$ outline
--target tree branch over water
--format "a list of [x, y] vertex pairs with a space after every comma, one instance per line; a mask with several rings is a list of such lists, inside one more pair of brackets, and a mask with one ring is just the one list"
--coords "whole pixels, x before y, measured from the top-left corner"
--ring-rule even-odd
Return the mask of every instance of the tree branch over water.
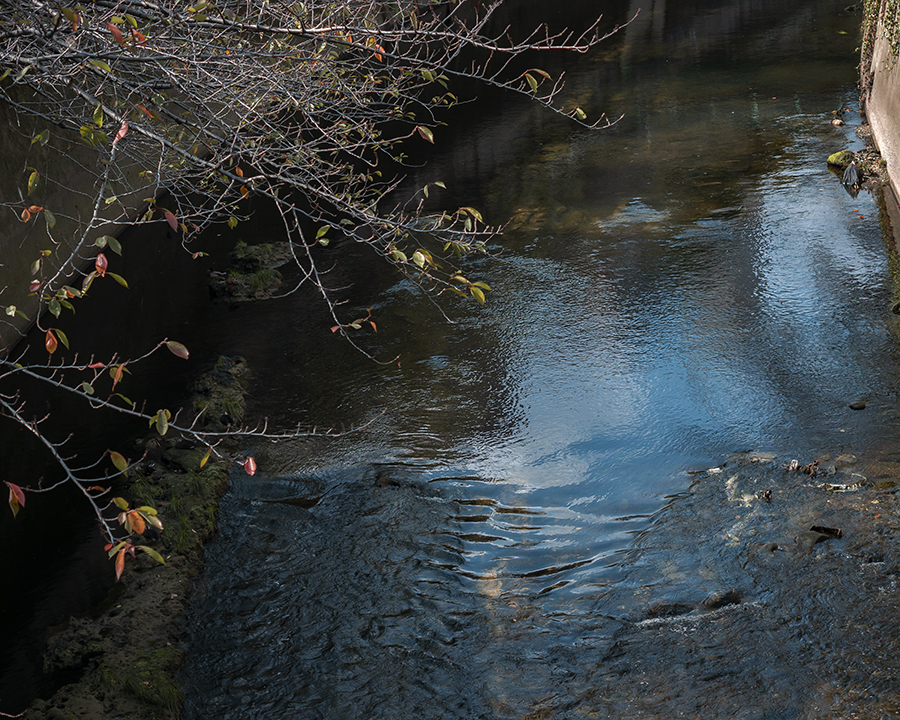
[[[13, 117], [8, 129], [28, 151], [15, 199], [6, 197], [0, 207], [26, 225], [43, 223], [48, 247], [31, 260], [32, 277], [11, 279], [0, 294], [4, 319], [27, 315], [16, 298], [32, 293], [30, 316], [44, 333], [48, 365], [22, 365], [6, 353], [0, 361], [0, 379], [13, 387], [22, 373], [58, 391], [78, 394], [92, 409], [110, 409], [152, 422], [160, 433], [178, 432], [212, 448], [218, 440], [192, 422], [179, 423], [167, 410], [153, 414], [114, 392], [123, 372], [140, 360], [113, 357], [109, 362], [53, 360], [69, 340], [50, 319], [72, 311], [95, 282], [128, 281], [114, 272], [115, 255], [127, 251], [116, 238], [127, 226], [157, 223], [178, 235], [185, 250], [197, 257], [208, 228], [251, 222], [251, 208], [264, 204], [276, 210], [300, 278], [288, 292], [312, 285], [333, 318], [333, 330], [355, 345], [353, 334], [372, 318], [345, 318], [320, 268], [322, 246], [337, 240], [359, 242], [430, 295], [454, 294], [483, 303], [490, 287], [459, 272], [466, 256], [482, 252], [499, 231], [471, 206], [424, 213], [430, 187], [444, 187], [438, 178], [410, 198], [398, 194], [410, 153], [440, 141], [441, 114], [462, 101], [455, 88], [476, 83], [528, 96], [534, 102], [589, 129], [612, 124], [604, 115], [593, 119], [563, 99], [564, 80], [529, 64], [546, 51], [586, 52], [613, 33], [601, 31], [600, 19], [581, 30], [554, 32], [542, 25], [518, 39], [498, 19], [504, 3], [355, 0], [298, 2], [98, 0], [88, 5], [0, 1], [0, 92]], [[92, 505], [113, 548], [123, 538], [98, 501], [94, 472], [76, 470], [29, 412], [27, 398], [14, 391], [0, 397], [0, 415], [36, 435], [69, 481], [79, 486]], [[274, 432], [260, 426], [236, 431], [271, 439], [302, 436], [310, 431]], [[34, 486], [10, 488], [10, 503], [16, 512]], [[107, 372], [114, 379], [109, 396], [100, 400], [94, 383]], [[167, 348], [182, 358], [188, 351], [179, 343], [163, 342], [149, 352]], [[128, 468], [112, 457], [119, 474]]]

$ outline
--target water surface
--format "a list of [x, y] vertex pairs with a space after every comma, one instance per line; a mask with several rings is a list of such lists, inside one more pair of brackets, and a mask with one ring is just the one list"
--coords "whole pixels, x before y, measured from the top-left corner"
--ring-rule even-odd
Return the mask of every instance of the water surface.
[[[379, 328], [359, 340], [383, 365], [356, 354], [322, 328], [295, 328], [285, 320], [301, 298], [232, 313], [226, 350], [244, 354], [256, 371], [252, 394], [258, 410], [279, 423], [357, 429], [342, 436], [253, 448], [261, 474], [234, 477], [193, 612], [184, 680], [188, 718], [784, 717], [889, 717], [898, 707], [892, 684], [898, 672], [892, 510], [898, 413], [894, 254], [882, 238], [877, 201], [867, 192], [853, 199], [826, 168], [825, 158], [839, 148], [859, 149], [855, 66], [859, 16], [843, 11], [846, 2], [749, 2], [645, 3], [637, 20], [593, 54], [569, 63], [568, 98], [592, 112], [624, 117], [604, 132], [581, 131], [515, 97], [495, 98], [453, 118], [433, 158], [410, 178], [410, 187], [442, 179], [450, 190], [434, 202], [474, 206], [509, 226], [490, 257], [468, 263], [464, 272], [493, 286], [486, 308], [447, 303], [451, 325], [411, 286], [382, 275], [347, 294], [363, 310], [371, 306]], [[812, 524], [842, 529], [844, 535], [807, 547], [795, 539]], [[782, 466], [819, 460], [826, 475], [812, 477]], [[847, 109], [845, 129], [831, 127], [832, 110]]]

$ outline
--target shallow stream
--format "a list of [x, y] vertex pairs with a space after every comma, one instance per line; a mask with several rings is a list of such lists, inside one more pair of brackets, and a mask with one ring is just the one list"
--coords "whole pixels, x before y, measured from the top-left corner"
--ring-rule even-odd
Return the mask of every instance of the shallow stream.
[[[541, 717], [896, 718], [900, 646], [894, 478], [900, 477], [897, 318], [889, 309], [898, 298], [896, 254], [881, 232], [878, 201], [867, 191], [852, 199], [824, 162], [836, 149], [859, 149], [856, 60], [860, 16], [843, 1], [643, 3], [638, 19], [593, 54], [569, 62], [567, 96], [589, 110], [623, 118], [608, 131], [584, 132], [514, 97], [490, 98], [438, 133], [437, 154], [411, 178], [411, 185], [443, 180], [450, 190], [435, 203], [472, 205], [509, 226], [492, 257], [467, 265], [466, 274], [493, 286], [486, 308], [449, 304], [450, 325], [405, 283], [380, 277], [350, 294], [362, 310], [372, 306], [379, 332], [359, 336], [366, 349], [394, 362], [376, 364], [331, 338], [293, 325], [282, 303], [242, 309], [231, 316], [231, 347], [258, 369], [252, 386], [256, 408], [279, 423], [357, 429], [340, 437], [254, 447], [260, 474], [234, 476], [193, 609], [185, 674], [186, 718], [537, 718]], [[846, 127], [830, 124], [842, 108]]]

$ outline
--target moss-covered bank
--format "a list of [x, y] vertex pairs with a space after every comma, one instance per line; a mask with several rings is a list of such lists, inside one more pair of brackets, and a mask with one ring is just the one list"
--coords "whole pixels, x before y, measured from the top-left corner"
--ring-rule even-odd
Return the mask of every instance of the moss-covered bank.
[[[159, 720], [179, 717], [182, 696], [176, 680], [185, 653], [179, 642], [184, 633], [185, 613], [193, 576], [202, 568], [203, 544], [215, 532], [218, 500], [228, 487], [228, 465], [203, 461], [206, 449], [190, 447], [180, 440], [156, 437], [140, 442], [146, 452], [128, 492], [136, 503], [157, 507], [166, 529], [151, 544], [167, 559], [163, 566], [141, 553], [127, 563], [125, 572], [101, 604], [88, 615], [71, 619], [51, 630], [43, 660], [44, 672], [66, 683], [51, 697], [35, 701], [23, 717], [27, 720]], [[208, 408], [212, 425], [221, 424], [222, 405], [243, 410], [245, 363], [240, 359], [220, 359], [215, 368], [198, 381], [193, 405]]]

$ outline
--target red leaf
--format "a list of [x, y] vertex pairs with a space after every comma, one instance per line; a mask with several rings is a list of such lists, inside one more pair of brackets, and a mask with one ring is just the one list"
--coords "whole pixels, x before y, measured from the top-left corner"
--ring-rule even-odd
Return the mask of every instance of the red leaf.
[[36, 280], [33, 280], [29, 285], [29, 292], [36, 292], [40, 289], [41, 285], [40, 281]]
[[117, 368], [113, 376], [113, 382], [112, 389], [114, 390], [116, 386], [120, 381], [123, 375], [125, 366], [124, 364], [120, 364]]
[[105, 364], [100, 362], [96, 362], [89, 365], [88, 364], [88, 368], [93, 369], [105, 368]]
[[177, 219], [173, 213], [168, 210], [164, 211], [165, 218], [172, 230], [177, 232], [178, 228], [178, 223]]
[[108, 261], [106, 257], [103, 253], [99, 253], [95, 259], [95, 269], [98, 275], [104, 277], [106, 273], [108, 266]]
[[253, 476], [256, 472], [257, 469], [255, 460], [252, 456], [248, 456], [243, 465], [245, 471], [248, 475]]
[[58, 342], [52, 330], [47, 330], [45, 337], [45, 346], [48, 352], [52, 355], [56, 350], [58, 346]]
[[105, 23], [113, 36], [117, 44], [121, 46], [124, 42], [124, 38], [122, 33], [120, 29], [115, 25], [109, 22]]
[[124, 548], [120, 550], [116, 557], [115, 565], [116, 579], [118, 580], [120, 579], [124, 569], [125, 559], [125, 554], [127, 550]]
[[23, 491], [18, 485], [11, 483], [7, 481], [6, 483], [10, 490], [10, 501], [15, 496], [18, 500], [19, 504], [24, 507], [26, 503], [26, 499]]
[[136, 107], [144, 113], [148, 118], [153, 119], [154, 117], [153, 115], [144, 105], [135, 103], [135, 107]]
[[181, 343], [174, 341], [166, 341], [166, 347], [176, 356], [186, 360], [189, 359], [189, 350]]
[[113, 140], [112, 144], [114, 145], [122, 139], [128, 133], [129, 126], [126, 120], [121, 126], [117, 132]]
[[330, 328], [332, 333], [333, 333], [339, 330], [342, 327], [339, 325], [335, 325]]

